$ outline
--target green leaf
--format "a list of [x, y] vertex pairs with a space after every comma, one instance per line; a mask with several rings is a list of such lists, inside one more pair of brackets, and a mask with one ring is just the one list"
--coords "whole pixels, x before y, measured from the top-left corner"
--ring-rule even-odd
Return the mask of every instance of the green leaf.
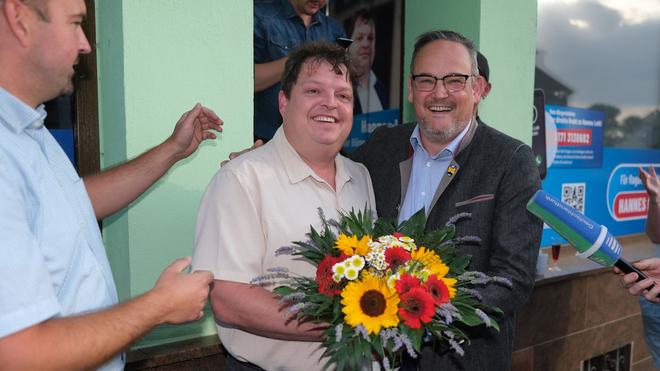
[[371, 341], [372, 347], [377, 354], [382, 358], [384, 355], [384, 349], [382, 343], [380, 339], [380, 336], [376, 335], [371, 335]]
[[[451, 227], [444, 227], [440, 229], [430, 231], [423, 239], [422, 242], [425, 246], [431, 247], [438, 247], [442, 243], [453, 238], [455, 230], [453, 226]], [[433, 250], [438, 250], [437, 248]]]
[[417, 241], [418, 240], [423, 240], [425, 228], [426, 228], [426, 218], [424, 209], [420, 209], [419, 211], [414, 214], [411, 218], [401, 223], [398, 228], [398, 231], [403, 234], [409, 236]]
[[409, 327], [404, 325], [400, 325], [399, 328], [400, 332], [404, 334], [409, 337], [414, 348], [417, 353], [421, 353], [421, 348], [422, 338], [424, 330], [422, 329], [412, 329]]
[[273, 292], [276, 294], [281, 297], [283, 297], [297, 291], [297, 290], [287, 286], [280, 286], [275, 288], [274, 287]]
[[390, 235], [396, 232], [397, 227], [396, 220], [392, 219], [379, 219], [374, 223], [373, 234], [374, 237], [378, 237], [386, 235]]
[[460, 255], [462, 256], [458, 256], [453, 260], [449, 263], [449, 265], [450, 271], [456, 275], [459, 275], [463, 273], [469, 264], [471, 259], [471, 255]]
[[461, 322], [465, 323], [466, 325], [474, 327], [483, 324], [483, 322], [480, 317], [476, 315], [474, 311], [474, 307], [460, 303], [455, 303], [454, 305], [458, 310], [461, 314], [462, 318]]

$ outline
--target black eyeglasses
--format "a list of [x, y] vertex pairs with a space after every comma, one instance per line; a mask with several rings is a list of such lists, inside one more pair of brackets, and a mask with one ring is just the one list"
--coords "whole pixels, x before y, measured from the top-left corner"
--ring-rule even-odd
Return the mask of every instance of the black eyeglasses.
[[449, 92], [455, 92], [462, 91], [465, 87], [468, 79], [471, 75], [457, 74], [454, 73], [439, 77], [429, 74], [412, 75], [413, 86], [415, 90], [426, 92], [433, 91], [436, 87], [437, 81], [442, 81], [444, 88]]

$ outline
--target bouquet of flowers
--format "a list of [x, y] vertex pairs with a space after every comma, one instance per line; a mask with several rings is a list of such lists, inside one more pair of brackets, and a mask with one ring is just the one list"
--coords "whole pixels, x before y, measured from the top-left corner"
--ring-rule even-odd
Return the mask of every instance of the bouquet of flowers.
[[479, 272], [466, 271], [470, 257], [456, 255], [456, 245], [463, 243], [480, 243], [477, 237], [455, 237], [455, 224], [471, 214], [461, 213], [450, 219], [443, 229], [425, 232], [425, 216], [422, 210], [400, 225], [380, 219], [373, 222], [370, 211], [341, 214], [339, 220], [326, 220], [321, 211], [322, 228], [319, 232], [312, 227], [308, 234], [309, 240], [281, 248], [275, 253], [302, 256], [317, 267], [315, 278], [296, 275], [283, 268], [272, 267], [267, 274], [252, 281], [256, 284], [276, 284], [274, 291], [298, 318], [326, 325], [324, 345], [329, 359], [327, 366], [335, 363], [337, 370], [371, 368], [373, 360], [386, 370], [395, 368], [405, 352], [414, 359], [419, 354], [423, 342], [445, 342], [455, 352], [463, 354], [462, 343], [470, 341], [461, 327], [483, 325], [500, 330], [492, 315], [502, 314], [500, 310], [481, 303], [479, 294], [473, 287], [494, 282], [511, 286], [507, 279], [488, 276]]

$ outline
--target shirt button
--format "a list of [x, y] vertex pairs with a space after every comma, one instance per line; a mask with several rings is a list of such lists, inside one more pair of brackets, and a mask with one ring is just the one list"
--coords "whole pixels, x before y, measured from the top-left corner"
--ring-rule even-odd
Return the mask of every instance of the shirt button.
[[426, 167], [431, 167], [432, 163], [430, 161], [426, 163]]
[[421, 196], [425, 196], [426, 194], [426, 192], [421, 192]]

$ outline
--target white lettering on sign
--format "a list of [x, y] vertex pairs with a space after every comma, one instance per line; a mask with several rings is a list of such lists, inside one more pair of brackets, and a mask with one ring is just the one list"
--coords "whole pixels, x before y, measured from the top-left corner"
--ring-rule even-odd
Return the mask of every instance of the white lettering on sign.
[[618, 211], [622, 214], [629, 214], [633, 213], [646, 212], [647, 208], [646, 198], [640, 198], [624, 199], [619, 199]]

